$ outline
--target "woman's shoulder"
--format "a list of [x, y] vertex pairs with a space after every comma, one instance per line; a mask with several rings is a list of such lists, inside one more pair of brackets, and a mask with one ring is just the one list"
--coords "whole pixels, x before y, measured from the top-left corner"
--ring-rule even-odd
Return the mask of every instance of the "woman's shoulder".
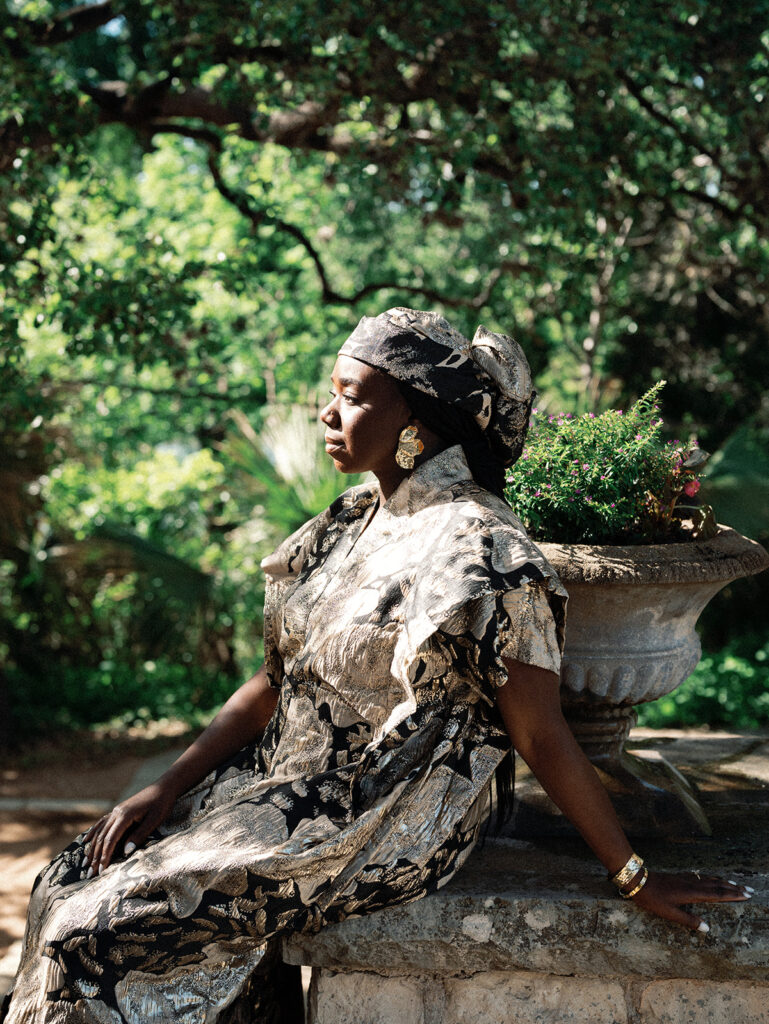
[[561, 590], [557, 575], [535, 542], [531, 540], [523, 524], [511, 506], [502, 498], [481, 487], [472, 480], [453, 487], [434, 508], [436, 530], [441, 548], [451, 553], [455, 560], [488, 565], [505, 577], [516, 578], [520, 575], [548, 581], [552, 590]]
[[293, 576], [305, 561], [307, 553], [314, 549], [333, 524], [343, 528], [361, 517], [376, 499], [377, 492], [375, 487], [364, 484], [347, 489], [325, 509], [307, 521], [282, 542], [278, 546], [275, 550], [261, 561], [261, 567], [268, 576], [275, 580], [288, 576]]
[[512, 507], [504, 499], [480, 486], [474, 481], [469, 481], [462, 488], [458, 488], [453, 500], [466, 507], [469, 513], [477, 515], [490, 528], [497, 528], [514, 531], [524, 536], [528, 536], [524, 526]]
[[437, 500], [431, 509], [426, 509], [428, 517], [432, 514], [453, 524], [453, 531], [464, 533], [469, 531], [483, 534], [505, 536], [511, 539], [518, 538], [531, 544], [526, 529], [512, 507], [502, 498], [485, 489], [472, 480], [468, 480], [455, 484]]

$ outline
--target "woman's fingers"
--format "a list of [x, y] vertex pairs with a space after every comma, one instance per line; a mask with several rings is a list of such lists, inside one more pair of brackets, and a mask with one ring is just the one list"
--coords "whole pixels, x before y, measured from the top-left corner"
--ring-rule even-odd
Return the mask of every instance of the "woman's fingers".
[[85, 833], [84, 854], [84, 862], [88, 867], [87, 878], [107, 867], [112, 861], [118, 842], [130, 826], [134, 823], [134, 818], [119, 804], [112, 812], [101, 819]]
[[671, 921], [686, 926], [692, 930], [705, 932], [709, 931], [709, 927], [705, 921], [699, 916], [691, 913], [678, 906], [673, 906], [668, 909], [664, 916]]
[[104, 815], [87, 830], [84, 834], [84, 839], [87, 843], [96, 831], [100, 828], [102, 824], [106, 819], [107, 815]]
[[106, 868], [113, 861], [122, 841], [122, 852], [129, 857], [171, 813], [175, 799], [173, 790], [167, 790], [157, 784], [153, 784], [119, 804], [108, 814], [104, 816], [84, 834], [84, 865], [87, 869], [86, 876], [90, 877]]
[[162, 823], [166, 816], [160, 813], [146, 815], [142, 821], [124, 837], [124, 852], [126, 856], [130, 856], [138, 848], [142, 847], [150, 834]]
[[677, 894], [681, 902], [720, 902], [743, 901], [751, 898], [754, 892], [753, 888], [715, 876], [701, 876], [694, 872], [681, 876], [677, 876], [679, 880], [679, 886]]
[[673, 922], [681, 924], [698, 931], [707, 932], [709, 928], [706, 921], [684, 908], [689, 904], [741, 901], [749, 900], [753, 894], [752, 889], [732, 881], [712, 876], [701, 876], [695, 872], [679, 875], [655, 873], [650, 873], [647, 883], [633, 899], [636, 904], [648, 911]]
[[105, 820], [93, 835], [88, 844], [87, 858], [89, 866], [88, 878], [99, 872], [110, 861], [105, 861], [105, 851], [108, 840], [115, 826], [114, 810]]
[[133, 823], [132, 819], [118, 808], [115, 816], [104, 836], [101, 848], [97, 869], [100, 874], [112, 861], [116, 846], [127, 830]]
[[108, 824], [109, 816], [103, 816], [86, 834], [84, 848], [84, 863], [90, 872], [89, 876], [94, 873], [94, 864], [98, 865], [103, 841], [104, 832]]

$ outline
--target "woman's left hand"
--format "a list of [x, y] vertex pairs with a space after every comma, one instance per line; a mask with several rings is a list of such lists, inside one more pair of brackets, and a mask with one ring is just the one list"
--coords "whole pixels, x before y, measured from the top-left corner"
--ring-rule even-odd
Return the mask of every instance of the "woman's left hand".
[[695, 872], [680, 874], [670, 874], [650, 871], [648, 881], [632, 900], [634, 904], [655, 915], [698, 931], [707, 932], [710, 928], [703, 919], [683, 909], [683, 905], [694, 903], [716, 903], [749, 900], [755, 891], [751, 888], [713, 876], [702, 876]]

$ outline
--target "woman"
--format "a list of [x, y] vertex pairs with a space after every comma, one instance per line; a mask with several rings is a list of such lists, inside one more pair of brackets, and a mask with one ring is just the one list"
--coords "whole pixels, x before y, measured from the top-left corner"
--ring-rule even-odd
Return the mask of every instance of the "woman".
[[33, 893], [23, 960], [7, 1021], [51, 1024], [279, 1019], [266, 1006], [270, 978], [263, 968], [279, 936], [422, 896], [445, 883], [469, 855], [486, 814], [489, 783], [512, 743], [600, 858], [622, 893], [642, 908], [697, 930], [708, 927], [682, 903], [747, 899], [747, 889], [721, 880], [650, 873], [633, 853], [593, 770], [574, 741], [559, 711], [558, 674], [565, 593], [501, 496], [504, 468], [521, 453], [532, 397], [528, 365], [513, 340], [480, 329], [471, 344], [434, 313], [397, 309], [363, 321], [339, 351], [330, 402], [322, 412], [328, 453], [342, 472], [373, 472], [379, 487], [354, 487], [266, 558], [265, 667], [233, 695], [212, 724], [156, 783], [119, 805], [72, 845], [43, 873]]

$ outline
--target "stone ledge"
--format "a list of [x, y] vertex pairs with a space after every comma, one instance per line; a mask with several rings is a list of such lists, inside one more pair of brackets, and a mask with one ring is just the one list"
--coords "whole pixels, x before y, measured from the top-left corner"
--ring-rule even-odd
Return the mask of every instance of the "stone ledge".
[[341, 971], [371, 971], [387, 975], [409, 975], [417, 967], [419, 974], [456, 975], [488, 971], [528, 971], [588, 977], [634, 974], [657, 978], [766, 981], [769, 958], [769, 884], [750, 875], [750, 884], [760, 890], [751, 902], [713, 905], [706, 909], [711, 932], [704, 936], [649, 916], [613, 896], [600, 872], [576, 854], [543, 854], [534, 845], [514, 840], [498, 840], [475, 852], [458, 875], [442, 890], [420, 901], [329, 926], [316, 936], [296, 936], [285, 944], [284, 956], [288, 961]]
[[769, 980], [769, 733], [633, 730], [630, 744], [661, 751], [700, 789], [701, 800], [713, 825], [714, 836], [679, 840], [638, 840], [637, 849], [656, 869], [674, 871], [697, 869], [751, 885], [757, 891], [751, 902], [702, 905], [697, 910], [710, 922], [710, 933], [704, 936], [655, 918], [616, 898], [600, 866], [580, 839], [489, 840], [442, 890], [423, 900], [331, 926], [315, 936], [296, 936], [285, 944], [285, 958], [329, 972], [370, 972], [384, 977], [416, 975], [448, 978], [487, 972], [540, 972], [554, 976], [578, 975], [584, 979], [634, 976], [663, 984], [666, 980], [752, 985]]

